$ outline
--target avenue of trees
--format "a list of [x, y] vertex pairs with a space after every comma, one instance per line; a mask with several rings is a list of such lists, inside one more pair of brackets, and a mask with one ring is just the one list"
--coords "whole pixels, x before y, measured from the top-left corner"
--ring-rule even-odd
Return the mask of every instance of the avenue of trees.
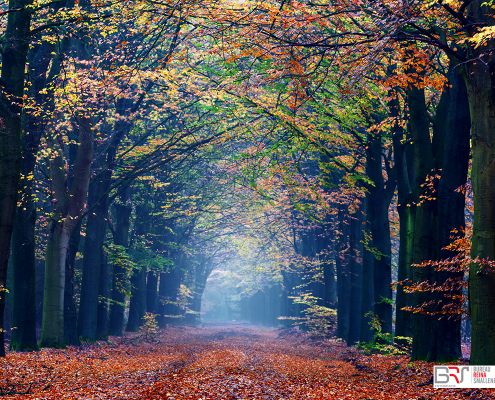
[[[492, 263], [495, 258], [495, 96], [494, 66], [495, 4], [473, 0], [454, 1], [275, 1], [182, 0], [176, 1], [12, 0], [0, 2], [1, 45], [0, 158], [0, 356], [5, 356], [5, 333], [10, 335], [10, 349], [24, 351], [97, 340], [139, 330], [147, 318], [156, 316], [157, 324], [198, 324], [202, 318], [240, 318], [263, 325], [294, 324], [337, 336], [351, 345], [361, 342], [402, 345], [412, 338], [412, 360], [447, 361], [461, 358], [461, 325], [471, 326], [471, 364], [495, 365], [495, 277]], [[206, 285], [214, 285], [216, 289], [202, 300]]]

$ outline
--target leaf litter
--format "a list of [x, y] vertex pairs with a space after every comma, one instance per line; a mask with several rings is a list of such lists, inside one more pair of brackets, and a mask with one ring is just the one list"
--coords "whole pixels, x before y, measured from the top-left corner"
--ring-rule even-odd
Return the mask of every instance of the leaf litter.
[[410, 363], [407, 356], [381, 355], [366, 355], [336, 340], [318, 340], [305, 333], [294, 330], [270, 330], [231, 326], [200, 328], [171, 326], [151, 340], [144, 341], [138, 334], [126, 334], [124, 338], [110, 337], [108, 342], [87, 343], [82, 346], [65, 349], [46, 349], [30, 353], [8, 352], [6, 357], [0, 360], [0, 397], [12, 399], [140, 399], [196, 400], [219, 399], [237, 400], [246, 399], [351, 399], [355, 400], [388, 399], [426, 400], [441, 399], [495, 399], [495, 391], [490, 389], [434, 389], [432, 382], [433, 363], [419, 362]]

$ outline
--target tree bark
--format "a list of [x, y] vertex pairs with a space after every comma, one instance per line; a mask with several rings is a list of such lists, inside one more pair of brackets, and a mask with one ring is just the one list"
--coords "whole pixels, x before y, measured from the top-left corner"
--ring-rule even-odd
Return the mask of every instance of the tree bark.
[[391, 271], [391, 247], [390, 228], [388, 211], [395, 189], [396, 182], [390, 171], [386, 184], [384, 180], [382, 170], [382, 139], [380, 134], [368, 135], [367, 156], [367, 165], [366, 167], [367, 175], [374, 185], [368, 185], [369, 197], [368, 218], [369, 220], [373, 244], [374, 253], [374, 313], [381, 325], [381, 332], [392, 334], [392, 293], [391, 282], [392, 278]]
[[[398, 261], [398, 281], [411, 284], [413, 279], [412, 270], [412, 257], [414, 232], [415, 210], [415, 204], [412, 198], [412, 190], [411, 181], [414, 181], [414, 167], [412, 164], [413, 157], [406, 157], [406, 151], [411, 152], [411, 146], [403, 143], [404, 137], [404, 131], [400, 124], [400, 104], [397, 91], [389, 93], [394, 98], [388, 104], [391, 111], [391, 115], [395, 120], [392, 130], [393, 138], [393, 146], [398, 195], [397, 202], [397, 208], [399, 216], [399, 241], [400, 243]], [[396, 313], [395, 336], [404, 337], [413, 337], [412, 313], [403, 309], [404, 307], [413, 307], [412, 294], [404, 292], [402, 285], [398, 285], [396, 296]], [[399, 343], [405, 344], [406, 343], [399, 340]]]
[[[17, 212], [12, 241], [13, 284], [14, 288], [13, 294], [12, 331], [10, 349], [18, 351], [23, 351], [38, 350], [38, 345], [36, 335], [36, 303], [35, 244], [34, 240], [35, 236], [35, 232], [36, 214], [35, 205], [32, 201], [28, 201], [22, 206], [23, 210]], [[31, 195], [30, 190], [23, 193]]]
[[167, 323], [172, 324], [177, 322], [174, 316], [178, 315], [177, 297], [180, 280], [178, 271], [178, 267], [171, 267], [171, 271], [167, 272], [162, 272], [160, 276], [159, 299], [159, 316], [158, 321], [161, 328], [165, 327]]
[[[412, 264], [412, 259], [414, 232], [415, 214], [415, 206], [407, 197], [401, 199], [399, 203], [398, 210], [400, 223], [399, 232], [399, 239], [400, 243], [398, 263], [398, 281], [403, 282], [407, 285], [413, 283]], [[411, 293], [404, 292], [402, 285], [398, 285], [396, 297], [396, 323], [395, 336], [406, 337], [413, 337], [413, 316], [411, 311], [403, 310], [404, 307], [413, 307], [413, 297]]]
[[79, 249], [81, 225], [82, 221], [79, 219], [78, 223], [74, 229], [69, 240], [69, 245], [67, 253], [65, 271], [64, 304], [64, 342], [70, 345], [80, 345], [79, 338], [77, 332], [78, 319], [77, 318], [76, 305], [74, 293], [74, 283], [75, 269], [76, 255]]
[[334, 308], [337, 299], [336, 294], [335, 268], [334, 259], [335, 255], [333, 249], [334, 245], [333, 240], [334, 240], [333, 235], [329, 232], [325, 232], [321, 234], [327, 236], [320, 238], [320, 257], [322, 265], [324, 280], [324, 306], [330, 308]]
[[150, 313], [156, 314], [158, 309], [158, 274], [154, 271], [149, 271], [148, 274], [146, 288], [146, 311]]
[[359, 341], [361, 330], [362, 315], [363, 267], [363, 249], [364, 213], [365, 202], [363, 198], [360, 208], [351, 216], [350, 229], [350, 288], [350, 306], [349, 333], [347, 345], [353, 345]]
[[137, 332], [142, 323], [142, 319], [144, 315], [145, 306], [146, 284], [146, 267], [142, 267], [138, 270], [134, 270], [131, 280], [131, 295], [129, 307], [129, 317], [126, 329], [127, 332]]
[[[429, 129], [429, 122], [426, 107], [424, 89], [413, 88], [408, 91], [408, 101], [410, 117], [411, 134], [413, 143], [414, 159], [414, 166], [416, 173], [416, 180], [414, 184], [413, 198], [417, 204], [415, 215], [413, 254], [412, 260], [414, 264], [421, 264], [424, 260], [436, 260], [436, 222], [434, 211], [435, 201], [429, 198], [421, 200], [421, 196], [429, 196], [426, 184], [428, 176], [432, 176], [436, 173]], [[428, 314], [413, 313], [413, 339], [412, 360], [427, 360], [430, 349], [431, 318]], [[413, 282], [431, 282], [432, 274], [432, 267], [413, 267]], [[417, 307], [424, 303], [432, 300], [432, 293], [416, 291], [413, 295], [413, 306]]]
[[[131, 279], [131, 295], [129, 309], [129, 319], [126, 327], [126, 331], [131, 332], [137, 332], [142, 323], [142, 319], [145, 313], [146, 301], [146, 282], [147, 268], [144, 263], [139, 263], [138, 261], [137, 266], [133, 269]], [[136, 241], [144, 239], [149, 232], [149, 216], [151, 209], [150, 204], [146, 201], [145, 203], [137, 206], [136, 209], [136, 217], [135, 228], [133, 236], [133, 246], [136, 250], [140, 246], [145, 246], [145, 244]]]
[[64, 314], [63, 310], [65, 279], [65, 260], [70, 234], [70, 228], [61, 223], [52, 220], [49, 225], [49, 235], [45, 255], [45, 273], [42, 332], [40, 343], [40, 347], [62, 347], [64, 343]]
[[[466, 184], [467, 178], [470, 149], [470, 117], [466, 86], [456, 68], [450, 68], [449, 81], [450, 87], [445, 88], [448, 98], [446, 118], [444, 122], [445, 137], [443, 145], [442, 171], [438, 187], [438, 207], [437, 244], [438, 260], [445, 260], [453, 255], [447, 250], [441, 250], [451, 242], [452, 230], [461, 231], [465, 223], [464, 218], [465, 200], [464, 193], [456, 191], [460, 186]], [[461, 321], [460, 316], [441, 314], [433, 318], [429, 361], [446, 362], [461, 358]], [[463, 272], [457, 273], [435, 270], [433, 280], [440, 285], [449, 279], [463, 279]], [[451, 302], [450, 296], [456, 293], [460, 295], [461, 291], [449, 291], [445, 293], [449, 296], [446, 300], [442, 291], [435, 294], [438, 311], [442, 311], [442, 306]]]
[[365, 202], [366, 204], [366, 212], [365, 216], [366, 220], [365, 227], [365, 232], [369, 237], [366, 241], [366, 245], [363, 246], [363, 266], [362, 289], [362, 302], [361, 321], [360, 342], [371, 342], [373, 339], [373, 333], [371, 324], [372, 320], [370, 313], [374, 313], [374, 258], [370, 249], [373, 245], [371, 235], [370, 223], [368, 217], [369, 211], [369, 193], [367, 193]]
[[[121, 263], [115, 263], [113, 266], [112, 289], [111, 295], [112, 299], [110, 310], [109, 335], [118, 336], [123, 336], [124, 311], [125, 293], [127, 278], [127, 271]], [[130, 223], [130, 218], [132, 211], [132, 206], [130, 200], [130, 187], [127, 187], [122, 193], [119, 202], [115, 204], [116, 212], [116, 224], [114, 238], [115, 245], [123, 246], [124, 248], [128, 247]]]
[[347, 342], [349, 335], [350, 289], [349, 253], [348, 242], [348, 232], [349, 230], [345, 212], [342, 210], [339, 211], [339, 230], [341, 234], [337, 242], [336, 262], [338, 297], [337, 322], [337, 336]]
[[98, 298], [97, 321], [96, 338], [102, 340], [106, 340], [108, 334], [109, 312], [109, 303], [108, 299], [109, 295], [109, 272], [107, 255], [104, 253], [102, 257], [99, 293]]
[[[482, 56], [485, 47], [481, 46], [477, 49], [471, 48], [468, 55], [469, 61], [464, 67], [464, 76], [467, 88], [471, 120], [472, 162], [472, 180], [474, 207], [474, 214], [472, 244], [472, 258], [495, 260], [495, 162], [495, 99], [494, 58], [492, 53]], [[470, 267], [469, 278], [469, 303], [472, 328], [471, 351], [470, 365], [495, 365], [495, 290], [495, 274], [485, 272], [482, 264], [473, 262]], [[472, 2], [468, 8], [468, 19], [493, 27], [494, 23], [493, 17], [495, 10], [488, 5], [481, 7], [478, 2]], [[477, 28], [469, 28], [469, 33], [473, 34]], [[489, 40], [488, 44], [489, 48], [493, 47], [493, 40]]]
[[[81, 294], [78, 323], [78, 335], [85, 340], [95, 341], [97, 337], [98, 296], [100, 289], [100, 281], [102, 260], [106, 226], [106, 202], [99, 202], [88, 215], [87, 220], [84, 250], [83, 266], [81, 288]], [[92, 183], [89, 189], [88, 202], [89, 206], [94, 206], [102, 194], [100, 190], [106, 190], [102, 181]]]
[[0, 238], [0, 356], [5, 356], [4, 339], [4, 327], [5, 293], [7, 282], [7, 272], [11, 238], [15, 217], [20, 168], [21, 164], [20, 142], [21, 134], [21, 116], [24, 91], [25, 71], [29, 42], [31, 15], [27, 8], [33, 2], [29, 0], [10, 0], [8, 5], [9, 9], [19, 8], [19, 11], [9, 13], [3, 42], [9, 44], [3, 49], [0, 87], [1, 91], [0, 112]]

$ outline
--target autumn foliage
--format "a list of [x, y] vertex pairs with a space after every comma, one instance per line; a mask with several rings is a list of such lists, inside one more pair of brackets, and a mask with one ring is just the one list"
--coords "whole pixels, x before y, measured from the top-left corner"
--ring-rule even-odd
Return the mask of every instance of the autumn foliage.
[[[1, 45], [0, 124], [0, 356], [4, 357], [4, 338], [12, 344], [2, 364], [0, 396], [18, 398], [267, 399], [484, 398], [488, 391], [433, 391], [430, 363], [408, 363], [406, 356], [372, 354], [380, 345], [390, 349], [402, 340], [412, 344], [411, 360], [457, 361], [461, 356], [461, 320], [471, 313], [473, 337], [472, 365], [495, 364], [494, 272], [495, 236], [493, 147], [495, 90], [490, 85], [495, 53], [494, 5], [490, 2], [450, 1], [273, 0], [82, 1], [12, 0], [0, 6]], [[221, 315], [227, 321], [243, 320], [290, 330], [277, 331], [231, 327], [191, 328]], [[58, 348], [20, 354], [41, 347]], [[393, 294], [391, 280], [400, 280]], [[59, 348], [83, 342], [81, 347]]]

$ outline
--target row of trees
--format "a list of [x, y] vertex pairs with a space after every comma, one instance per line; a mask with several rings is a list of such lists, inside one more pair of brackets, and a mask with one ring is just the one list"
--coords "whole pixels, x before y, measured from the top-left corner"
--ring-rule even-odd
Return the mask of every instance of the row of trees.
[[[189, 14], [182, 4], [158, 6], [144, 2], [115, 5], [96, 2], [61, 1], [40, 4], [11, 2], [4, 10], [7, 20], [3, 60], [4, 104], [10, 107], [1, 115], [5, 132], [1, 146], [8, 156], [2, 157], [4, 215], [2, 220], [3, 260], [1, 287], [5, 289], [10, 236], [12, 230], [13, 331], [10, 346], [15, 349], [37, 348], [36, 325], [36, 252], [43, 245], [44, 273], [43, 307], [40, 346], [55, 346], [78, 342], [80, 337], [91, 339], [122, 332], [126, 295], [132, 293], [128, 329], [137, 330], [145, 307], [144, 285], [148, 274], [150, 312], [157, 310], [158, 274], [169, 274], [160, 281], [161, 297], [174, 299], [183, 278], [200, 284], [212, 264], [212, 255], [192, 254], [184, 246], [197, 223], [196, 208], [211, 200], [212, 180], [214, 152], [205, 148], [223, 134], [228, 123], [215, 124], [196, 93], [202, 90], [200, 81], [187, 82], [187, 71], [177, 71], [171, 64], [181, 40], [180, 33]], [[75, 266], [79, 253], [84, 257], [80, 271]], [[75, 273], [81, 273], [79, 287], [74, 291]], [[181, 265], [191, 263], [187, 278]], [[2, 290], [2, 321], [6, 296]], [[170, 260], [175, 260], [175, 268], [169, 268]], [[201, 151], [202, 155], [192, 159], [192, 155]], [[83, 234], [84, 246], [78, 246]]]
[[[490, 265], [494, 244], [489, 225], [491, 210], [489, 150], [492, 98], [489, 76], [492, 57], [492, 5], [470, 1], [451, 2], [367, 3], [341, 1], [330, 4], [297, 3], [253, 7], [250, 23], [240, 23], [228, 14], [219, 22], [231, 35], [222, 34], [220, 48], [229, 55], [237, 79], [251, 80], [239, 97], [290, 128], [299, 142], [315, 153], [314, 158], [328, 157], [322, 175], [337, 175], [340, 181], [366, 193], [360, 207], [366, 210], [366, 242], [373, 256], [373, 309], [384, 333], [392, 333], [391, 245], [389, 208], [396, 188], [400, 226], [399, 279], [406, 284], [398, 289], [396, 334], [413, 337], [413, 359], [446, 360], [460, 357], [459, 319], [446, 317], [462, 314], [464, 269], [469, 264], [469, 310], [473, 326], [472, 363], [489, 363], [493, 356], [493, 344], [489, 336], [492, 275]], [[351, 224], [360, 219], [360, 214], [346, 211], [348, 200], [338, 216], [341, 251], [336, 263], [342, 336], [347, 337], [345, 317], [350, 303], [359, 303], [354, 295], [345, 301], [359, 271], [354, 272], [353, 249], [362, 236]], [[437, 263], [457, 253], [444, 249], [451, 239], [451, 234], [464, 228], [464, 197], [470, 157], [474, 205], [472, 258]], [[252, 48], [252, 41], [256, 41], [258, 52], [256, 60], [245, 48]], [[264, 85], [264, 98], [260, 97], [259, 82]], [[341, 274], [340, 261], [350, 272]], [[275, 55], [278, 60], [270, 63], [264, 60]], [[413, 309], [414, 313], [405, 315], [404, 308]], [[322, 177], [327, 184], [336, 180]], [[364, 270], [369, 274], [371, 267], [368, 263]], [[415, 294], [408, 296], [403, 288]], [[369, 307], [369, 299], [361, 307]], [[362, 250], [363, 259], [369, 259]]]

